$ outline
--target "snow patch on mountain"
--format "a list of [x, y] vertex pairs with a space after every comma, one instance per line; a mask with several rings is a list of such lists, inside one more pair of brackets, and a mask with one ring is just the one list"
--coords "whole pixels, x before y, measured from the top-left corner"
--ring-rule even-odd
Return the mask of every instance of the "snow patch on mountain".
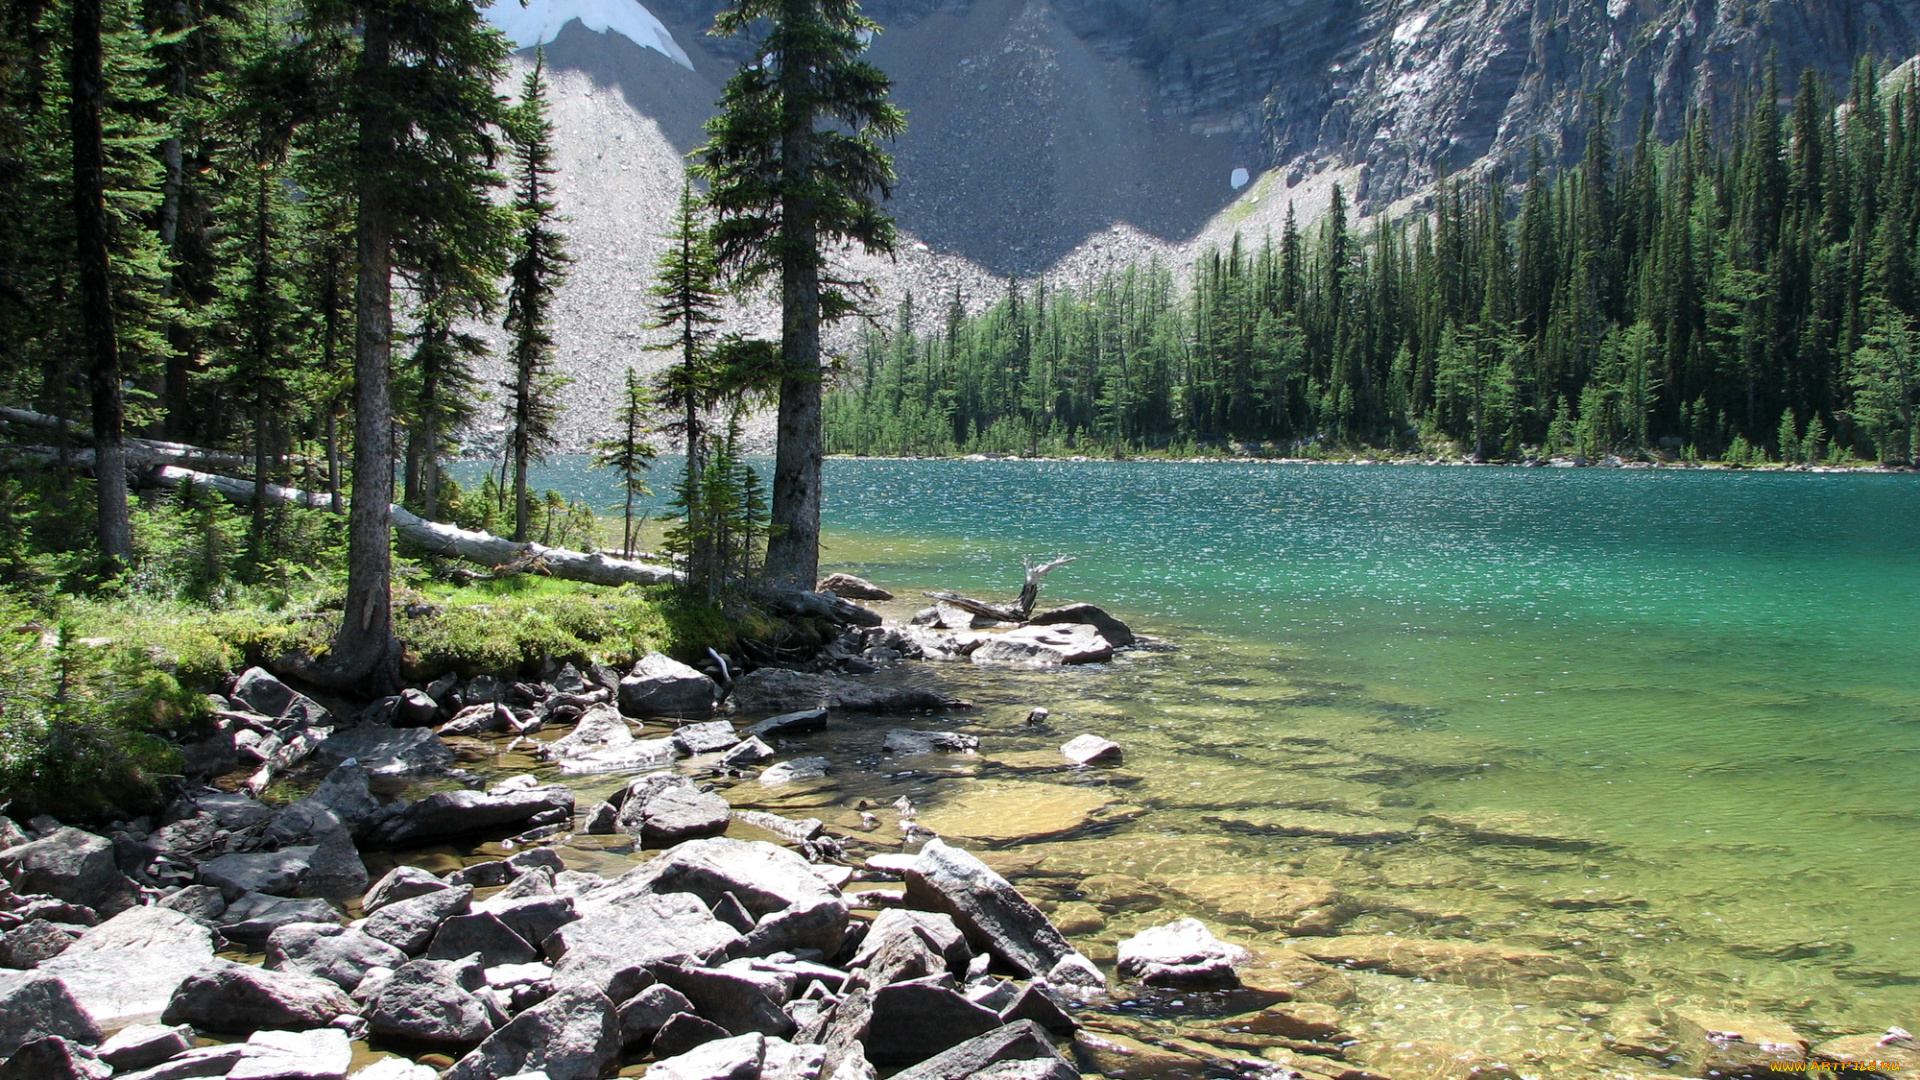
[[656, 50], [690, 71], [694, 67], [687, 54], [657, 17], [635, 0], [522, 0], [493, 0], [481, 10], [483, 15], [522, 49], [552, 42], [567, 23], [577, 19], [589, 30], [601, 33], [618, 33], [642, 47]]

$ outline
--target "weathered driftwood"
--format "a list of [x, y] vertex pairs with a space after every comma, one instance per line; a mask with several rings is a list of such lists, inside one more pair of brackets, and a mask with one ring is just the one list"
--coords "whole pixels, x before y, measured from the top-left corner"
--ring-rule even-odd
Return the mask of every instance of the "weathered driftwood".
[[1042, 581], [1048, 573], [1075, 560], [1075, 556], [1065, 556], [1036, 567], [1024, 559], [1025, 580], [1015, 606], [995, 605], [951, 592], [931, 591], [923, 595], [974, 614], [998, 621], [1024, 624], [1033, 614]]
[[[393, 529], [403, 539], [438, 553], [491, 567], [510, 566], [528, 572], [604, 586], [647, 585], [681, 582], [683, 575], [673, 568], [531, 543], [522, 544], [490, 534], [425, 520], [397, 505], [391, 508]], [[161, 487], [177, 487], [188, 482], [204, 486], [237, 503], [251, 504], [255, 488], [253, 482], [173, 467], [155, 469], [149, 479]], [[330, 505], [330, 496], [277, 485], [267, 485], [267, 498], [274, 503], [323, 508]]]

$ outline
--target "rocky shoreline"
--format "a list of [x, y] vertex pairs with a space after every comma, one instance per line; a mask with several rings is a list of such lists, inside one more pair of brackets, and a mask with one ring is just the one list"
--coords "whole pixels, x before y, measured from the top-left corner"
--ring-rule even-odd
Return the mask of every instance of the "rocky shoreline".
[[[1116, 772], [1125, 748], [1089, 733], [1013, 762], [1020, 777], [931, 802], [842, 803], [823, 778], [846, 765], [817, 753], [818, 734], [849, 714], [965, 711], [967, 703], [898, 673], [923, 660], [1039, 669], [1105, 661], [1147, 643], [1100, 609], [1078, 604], [1009, 630], [942, 605], [898, 623], [849, 627], [803, 671], [765, 667], [739, 675], [728, 657], [702, 671], [654, 654], [627, 673], [556, 666], [537, 682], [447, 678], [362, 707], [308, 697], [259, 668], [242, 673], [217, 703], [215, 732], [186, 749], [193, 772], [217, 783], [181, 789], [164, 814], [91, 833], [47, 818], [0, 825], [0, 998], [0, 1079], [581, 1080], [645, 1072], [665, 1080], [908, 1080], [1247, 1077], [1345, 1080], [1528, 1076], [1537, 1072], [1439, 1040], [1372, 1040], [1350, 1012], [1367, 978], [1445, 985], [1541, 987], [1605, 1013], [1629, 993], [1572, 955], [1517, 944], [1405, 936], [1347, 928], [1353, 902], [1313, 877], [1196, 881], [1185, 893], [1218, 897], [1191, 910], [1257, 909], [1281, 945], [1193, 919], [1117, 865], [1026, 893], [1043, 841], [1110, 828], [1143, 812], [1108, 794], [1045, 779]], [[1641, 1075], [1758, 1076], [1841, 1062], [1872, 1076], [1920, 1066], [1920, 1046], [1901, 1030], [1813, 1042], [1776, 1019], [1672, 1007], [1638, 1027], [1615, 1025], [1615, 1051], [1647, 1064]], [[887, 730], [881, 752], [914, 776], [980, 757], [981, 736], [938, 725]], [[1294, 811], [1220, 826], [1314, 836], [1345, 819]], [[1075, 945], [1113, 916], [1150, 909], [1153, 921], [1110, 948]], [[1428, 827], [1511, 842], [1498, 823], [1437, 821]], [[1045, 733], [1046, 710], [1034, 709], [1023, 730]]]

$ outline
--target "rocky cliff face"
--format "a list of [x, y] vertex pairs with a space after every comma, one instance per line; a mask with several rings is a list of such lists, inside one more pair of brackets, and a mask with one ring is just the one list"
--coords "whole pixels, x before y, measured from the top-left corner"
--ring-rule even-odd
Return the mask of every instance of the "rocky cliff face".
[[[862, 264], [881, 284], [883, 311], [908, 289], [925, 301], [956, 294], [974, 306], [1000, 293], [1008, 276], [1080, 278], [1133, 258], [1155, 254], [1178, 266], [1234, 233], [1277, 230], [1289, 204], [1310, 221], [1337, 180], [1367, 213], [1419, 196], [1440, 175], [1481, 165], [1522, 163], [1538, 140], [1551, 157], [1578, 157], [1595, 100], [1608, 101], [1628, 139], [1646, 117], [1663, 137], [1676, 136], [1693, 109], [1725, 119], [1761, 85], [1771, 56], [1788, 92], [1810, 67], [1838, 91], [1861, 54], [1889, 63], [1920, 52], [1920, 0], [866, 0], [865, 10], [884, 26], [871, 56], [892, 75], [911, 126], [895, 149], [900, 179], [894, 205], [907, 239], [899, 258]], [[555, 74], [564, 200], [581, 263], [558, 329], [564, 361], [579, 380], [570, 413], [591, 426], [609, 410], [622, 367], [662, 362], [644, 351], [644, 286], [700, 127], [749, 45], [706, 35], [720, 0], [646, 0], [692, 65], [572, 23], [546, 49]], [[742, 319], [767, 327], [749, 304]]]

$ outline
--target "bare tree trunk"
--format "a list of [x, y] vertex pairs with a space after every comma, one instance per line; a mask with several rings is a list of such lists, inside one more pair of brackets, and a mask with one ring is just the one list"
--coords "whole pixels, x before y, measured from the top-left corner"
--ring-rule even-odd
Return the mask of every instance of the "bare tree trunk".
[[122, 376], [111, 287], [109, 257], [110, 229], [105, 202], [105, 154], [103, 142], [102, 0], [75, 0], [72, 11], [71, 110], [72, 156], [83, 342], [90, 361], [89, 374], [96, 462], [99, 543], [103, 557], [122, 568], [132, 561], [132, 543], [125, 458]]
[[369, 15], [364, 28], [362, 75], [366, 103], [361, 106], [356, 166], [359, 171], [356, 233], [358, 276], [356, 292], [354, 477], [349, 530], [348, 586], [343, 623], [330, 651], [327, 682], [382, 693], [397, 681], [398, 651], [391, 615], [391, 528], [393, 424], [390, 393], [392, 317], [391, 296], [391, 224], [385, 178], [377, 172], [394, 139], [381, 97], [391, 61], [389, 32], [385, 15], [377, 9]]
[[327, 483], [330, 500], [330, 509], [335, 515], [344, 513], [345, 507], [340, 481], [341, 473], [341, 461], [337, 413], [334, 407], [335, 403], [330, 401], [326, 404], [327, 414], [325, 421], [325, 449], [327, 460]]

